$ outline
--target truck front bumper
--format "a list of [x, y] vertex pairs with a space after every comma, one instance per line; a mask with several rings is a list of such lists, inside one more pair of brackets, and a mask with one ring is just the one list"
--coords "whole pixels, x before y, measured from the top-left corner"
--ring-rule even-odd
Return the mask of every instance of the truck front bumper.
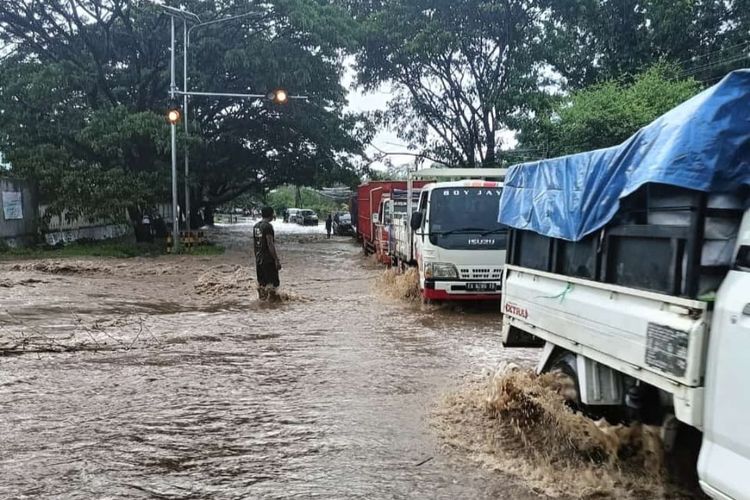
[[495, 291], [479, 291], [467, 290], [467, 284], [474, 282], [458, 280], [448, 280], [442, 279], [438, 280], [430, 279], [425, 279], [422, 294], [426, 299], [435, 300], [501, 300], [501, 281], [489, 281], [481, 283], [495, 283]]

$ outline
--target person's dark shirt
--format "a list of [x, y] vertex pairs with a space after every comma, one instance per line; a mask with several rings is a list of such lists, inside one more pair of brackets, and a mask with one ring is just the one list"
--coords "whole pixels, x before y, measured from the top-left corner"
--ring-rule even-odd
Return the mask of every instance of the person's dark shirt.
[[331, 227], [332, 223], [332, 219], [330, 215], [329, 215], [326, 220], [325, 223], [327, 228]]
[[254, 251], [257, 265], [268, 264], [275, 262], [272, 254], [270, 253], [267, 239], [267, 235], [271, 235], [273, 241], [275, 235], [273, 227], [269, 221], [262, 220], [255, 225], [253, 230], [254, 246]]

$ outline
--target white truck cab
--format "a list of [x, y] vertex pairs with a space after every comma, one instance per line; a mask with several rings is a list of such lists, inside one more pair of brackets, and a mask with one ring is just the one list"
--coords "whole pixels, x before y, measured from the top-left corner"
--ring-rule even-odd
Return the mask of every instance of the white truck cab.
[[461, 180], [435, 183], [422, 187], [417, 210], [412, 216], [410, 223], [413, 238], [414, 258], [419, 269], [420, 289], [425, 300], [499, 300], [501, 295], [502, 275], [508, 229], [498, 222], [498, 211], [502, 188], [502, 182], [479, 180]]
[[714, 498], [750, 499], [750, 371], [747, 366], [750, 359], [750, 209], [745, 213], [740, 230], [733, 268], [729, 271], [722, 284], [717, 295], [711, 323], [705, 381], [705, 394], [703, 408], [703, 440], [699, 458], [698, 471], [702, 488]]

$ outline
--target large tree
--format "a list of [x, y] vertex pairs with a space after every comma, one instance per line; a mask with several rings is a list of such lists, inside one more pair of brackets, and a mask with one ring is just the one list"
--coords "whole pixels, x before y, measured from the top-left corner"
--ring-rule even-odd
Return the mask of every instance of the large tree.
[[519, 137], [520, 143], [517, 150], [505, 152], [506, 163], [546, 157], [553, 157], [617, 145], [624, 141], [642, 127], [699, 92], [701, 84], [692, 78], [679, 79], [680, 71], [676, 65], [659, 64], [634, 77], [633, 82], [629, 79], [609, 80], [572, 93], [559, 99], [549, 113], [537, 117], [524, 127]]
[[[6, 0], [0, 4], [0, 41], [15, 48], [13, 54], [0, 63], [0, 146], [13, 164], [14, 174], [37, 179], [53, 214], [67, 209], [71, 214], [111, 215], [126, 207], [135, 209], [169, 197], [169, 129], [163, 118], [168, 93], [169, 21], [155, 5], [143, 0]], [[264, 93], [278, 87], [309, 96], [309, 102], [293, 101], [282, 107], [269, 102], [205, 97], [192, 99], [190, 114], [193, 206], [212, 206], [248, 191], [262, 191], [279, 184], [295, 182], [312, 184], [329, 181], [333, 175], [350, 175], [367, 129], [358, 118], [344, 114], [345, 91], [340, 84], [340, 49], [351, 44], [351, 23], [335, 8], [314, 0], [278, 0], [260, 4], [246, 0], [206, 1], [192, 0], [181, 3], [207, 20], [238, 14], [253, 13], [231, 22], [199, 28], [192, 36], [189, 67], [191, 89], [243, 93]]]
[[577, 88], [610, 78], [618, 78], [644, 70], [660, 59], [678, 64], [685, 76], [693, 76], [707, 83], [712, 83], [732, 69], [746, 66], [750, 56], [750, 0], [550, 0], [548, 31], [555, 43], [554, 57], [550, 60], [572, 88]]
[[471, 167], [495, 164], [500, 130], [514, 127], [517, 119], [529, 111], [544, 79], [543, 65], [545, 45], [543, 28], [544, 12], [535, 0], [393, 0], [381, 2], [345, 2], [362, 25], [361, 35], [362, 47], [357, 58], [359, 82], [366, 90], [385, 84], [393, 86], [393, 96], [382, 119], [384, 124], [396, 130], [402, 139], [421, 150], [424, 157], [438, 162]]
[[[560, 96], [606, 80], [616, 79], [624, 85], [659, 60], [677, 64], [679, 76], [692, 77], [705, 84], [714, 83], [729, 70], [747, 65], [750, 53], [750, 0], [337, 0], [360, 22], [362, 47], [357, 57], [359, 82], [366, 90], [389, 84], [395, 92], [380, 122], [392, 128], [412, 147], [419, 150], [422, 157], [456, 165], [475, 166], [496, 163], [501, 129], [526, 130], [545, 126], [535, 121], [548, 118]], [[539, 154], [527, 149], [516, 157]]]

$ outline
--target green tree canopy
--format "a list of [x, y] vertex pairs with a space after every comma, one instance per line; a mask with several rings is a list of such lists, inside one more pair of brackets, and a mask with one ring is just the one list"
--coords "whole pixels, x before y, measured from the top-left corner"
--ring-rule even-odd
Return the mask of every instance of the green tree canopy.
[[[0, 64], [0, 146], [14, 166], [12, 174], [37, 179], [54, 214], [66, 210], [79, 214], [121, 213], [120, 207], [140, 207], [169, 197], [169, 129], [164, 119], [169, 85], [169, 19], [153, 4], [145, 0], [6, 0], [0, 4], [0, 41], [16, 50]], [[191, 99], [189, 118], [193, 136], [190, 145], [193, 206], [219, 204], [249, 190], [260, 192], [284, 183], [319, 184], [340, 177], [351, 179], [370, 130], [360, 117], [344, 113], [345, 91], [341, 86], [341, 49], [352, 44], [352, 22], [340, 9], [315, 0], [276, 0], [260, 4], [245, 0], [211, 1], [192, 0], [181, 3], [205, 21], [242, 13], [254, 13], [231, 22], [198, 28], [192, 35], [189, 62], [190, 88], [196, 90], [242, 93], [265, 93], [278, 87], [309, 96], [309, 101], [292, 101], [281, 107], [265, 101], [202, 97]]]
[[555, 54], [549, 62], [565, 77], [572, 88], [578, 88], [603, 80], [643, 71], [659, 60], [665, 60], [678, 65], [685, 76], [694, 76], [705, 83], [712, 83], [733, 69], [746, 66], [750, 55], [750, 0], [549, 0], [550, 22], [547, 26], [550, 38], [555, 40]]
[[[538, 157], [553, 157], [617, 145], [625, 140], [639, 129], [674, 107], [688, 99], [701, 90], [701, 85], [693, 79], [679, 79], [679, 70], [675, 66], [659, 64], [636, 76], [634, 80], [609, 80], [573, 93], [559, 100], [550, 113], [536, 119], [526, 127], [520, 135], [519, 152], [534, 151]], [[508, 160], [513, 162], [515, 152], [510, 151]]]
[[[527, 139], [546, 124], [537, 122], [558, 111], [559, 96], [614, 78], [624, 86], [659, 60], [675, 65], [674, 77], [693, 77], [704, 85], [713, 83], [729, 71], [747, 65], [750, 55], [750, 0], [338, 0], [359, 23], [362, 48], [357, 53], [359, 83], [365, 90], [389, 85], [394, 91], [386, 112], [379, 117], [381, 124], [393, 128], [404, 141], [421, 152], [421, 157], [460, 166], [476, 166], [496, 163], [498, 153], [507, 158], [499, 143], [502, 129], [523, 131]], [[620, 118], [605, 126], [618, 127]]]

